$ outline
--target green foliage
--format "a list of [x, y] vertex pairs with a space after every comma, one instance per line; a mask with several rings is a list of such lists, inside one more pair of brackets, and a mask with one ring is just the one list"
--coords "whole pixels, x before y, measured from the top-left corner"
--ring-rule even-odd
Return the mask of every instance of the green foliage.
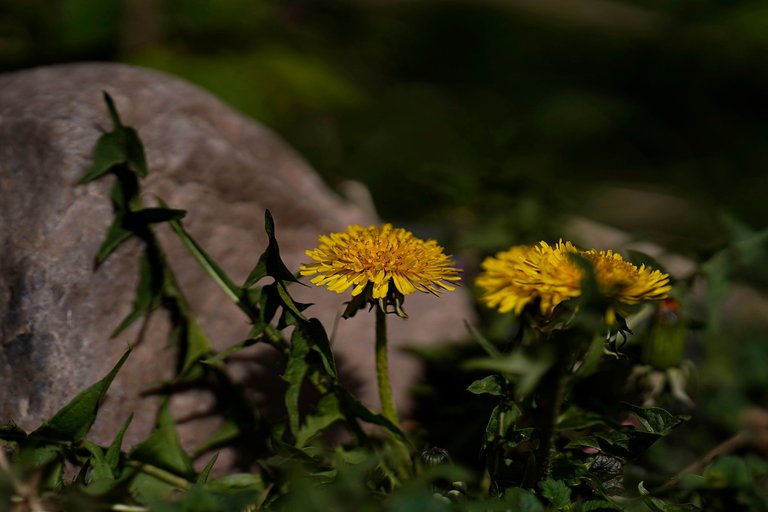
[[[309, 305], [294, 301], [289, 288], [299, 281], [281, 260], [275, 218], [265, 211], [266, 248], [242, 286], [235, 283], [186, 230], [182, 221], [185, 213], [158, 200], [156, 207], [142, 204], [141, 184], [148, 171], [139, 134], [123, 125], [111, 97], [104, 95], [113, 128], [96, 142], [93, 162], [80, 183], [112, 177], [113, 221], [95, 258], [100, 265], [128, 238], [143, 244], [132, 311], [119, 323], [113, 335], [163, 309], [172, 323], [168, 341], [178, 353], [174, 375], [150, 391], [161, 396], [155, 430], [128, 451], [122, 443], [133, 416], [128, 416], [108, 447], [87, 439], [110, 385], [130, 354], [130, 349], [104, 378], [79, 394], [30, 435], [13, 424], [0, 427], [0, 507], [19, 502], [32, 509], [45, 499], [61, 510], [115, 509], [192, 512], [200, 510], [479, 511], [502, 510], [576, 512], [608, 510], [667, 511], [751, 509], [768, 511], [768, 498], [761, 483], [768, 474], [768, 462], [757, 455], [717, 457], [695, 472], [676, 467], [671, 475], [654, 466], [653, 446], [670, 446], [689, 418], [672, 399], [680, 394], [654, 395], [672, 405], [639, 406], [641, 396], [629, 392], [639, 361], [637, 347], [622, 348], [628, 334], [653, 335], [658, 317], [639, 311], [606, 327], [604, 306], [588, 261], [578, 262], [587, 270], [581, 297], [557, 309], [552, 318], [541, 318], [535, 304], [507, 327], [501, 340], [492, 329], [467, 328], [478, 349], [452, 367], [449, 379], [462, 384], [442, 407], [460, 406], [455, 425], [425, 423], [424, 432], [403, 432], [392, 420], [367, 408], [341, 384], [329, 336]], [[194, 259], [253, 326], [247, 338], [218, 353], [190, 309], [154, 230], [158, 223], [167, 223]], [[267, 345], [284, 359], [282, 417], [268, 420], [229, 374], [228, 358], [257, 343]], [[169, 404], [175, 392], [188, 387], [210, 391], [222, 416], [222, 427], [190, 452], [182, 446]], [[734, 243], [711, 257], [701, 270], [714, 284], [710, 292], [718, 297], [735, 273], [756, 266], [765, 252], [765, 234], [734, 225]], [[428, 444], [435, 429], [478, 432], [469, 449], [475, 460], [454, 460], [448, 451]], [[216, 449], [231, 448], [259, 471], [218, 476]], [[490, 406], [483, 414], [467, 418], [461, 401], [484, 401]], [[397, 465], [404, 449], [416, 462], [405, 470]], [[634, 467], [641, 467], [646, 480], [631, 482]], [[253, 449], [256, 442], [263, 444], [262, 454]]]
[[508, 375], [514, 375], [517, 379], [517, 393], [521, 396], [526, 396], [534, 389], [541, 379], [554, 363], [554, 354], [546, 347], [537, 347], [533, 350], [521, 349], [500, 357], [472, 360], [466, 363], [467, 370], [489, 370]]
[[100, 381], [77, 395], [71, 402], [61, 409], [49, 420], [29, 436], [49, 440], [55, 440], [63, 442], [82, 442], [95, 421], [99, 407], [110, 385], [130, 354], [130, 349], [121, 358], [113, 369]]
[[[116, 218], [96, 261], [100, 264], [123, 240], [137, 236], [146, 246], [141, 258], [140, 276], [132, 313], [117, 327], [116, 334], [159, 307], [167, 310], [173, 323], [169, 341], [178, 347], [179, 357], [175, 379], [158, 387], [157, 393], [172, 395], [177, 384], [209, 386], [216, 396], [227, 398], [220, 404], [229, 420], [197, 453], [201, 454], [220, 444], [229, 444], [271, 428], [271, 443], [275, 456], [261, 462], [274, 470], [294, 464], [313, 468], [313, 475], [334, 474], [328, 451], [313, 443], [314, 438], [341, 422], [360, 443], [370, 444], [369, 437], [357, 422], [367, 422], [384, 427], [402, 440], [404, 434], [387, 419], [367, 409], [340, 385], [327, 334], [318, 320], [303, 315], [308, 306], [292, 300], [286, 284], [297, 281], [281, 261], [272, 215], [266, 211], [265, 226], [270, 243], [243, 287], [237, 286], [186, 231], [180, 221], [184, 212], [168, 208], [161, 200], [159, 207], [144, 207], [139, 200], [140, 178], [146, 175], [146, 165], [137, 165], [135, 155], [144, 153], [136, 132], [123, 126], [109, 95], [104, 94], [116, 131], [103, 135], [94, 152], [95, 165], [84, 175], [83, 183], [109, 175], [116, 177], [112, 197]], [[108, 387], [125, 360], [128, 353], [104, 379], [82, 393], [30, 436], [12, 426], [5, 427], [2, 435], [18, 449], [18, 465], [28, 471], [45, 470], [47, 489], [61, 488], [63, 461], [69, 457], [81, 466], [82, 476], [72, 483], [83, 487], [84, 491], [104, 496], [119, 488], [130, 492], [130, 500], [160, 510], [236, 510], [267, 498], [270, 489], [285, 490], [253, 474], [209, 479], [216, 458], [210, 460], [201, 474], [195, 471], [192, 459], [180, 445], [167, 398], [159, 409], [157, 426], [149, 437], [125, 454], [120, 448], [130, 417], [107, 449], [85, 439]], [[201, 266], [253, 323], [252, 339], [227, 350], [224, 355], [216, 354], [208, 339], [192, 315], [152, 229], [152, 224], [167, 222]], [[225, 359], [234, 352], [260, 340], [271, 345], [287, 357], [285, 407], [289, 428], [259, 426], [258, 413], [228, 376]], [[304, 414], [298, 405], [308, 385], [322, 396], [311, 413]], [[281, 333], [287, 327], [293, 327], [289, 342]], [[254, 288], [264, 278], [271, 278], [274, 282]], [[132, 143], [113, 144], [128, 137]], [[168, 501], [181, 490], [181, 498]]]
[[191, 461], [180, 445], [167, 401], [161, 406], [156, 427], [149, 437], [131, 451], [129, 455], [131, 459], [143, 463], [152, 465], [178, 475], [190, 477], [194, 474]]
[[148, 172], [143, 146], [136, 131], [132, 128], [124, 126], [121, 121], [111, 97], [105, 92], [104, 97], [113, 125], [113, 131], [103, 134], [99, 139], [93, 154], [93, 162], [84, 176], [80, 179], [80, 183], [84, 184], [99, 178], [112, 171], [115, 166], [127, 166], [140, 177], [146, 177]]
[[280, 258], [279, 248], [275, 236], [275, 225], [270, 211], [265, 211], [265, 228], [268, 238], [268, 245], [266, 250], [260, 258], [256, 266], [251, 272], [247, 278], [244, 287], [249, 287], [257, 282], [267, 276], [272, 276], [279, 281], [298, 282], [298, 279], [289, 271]]

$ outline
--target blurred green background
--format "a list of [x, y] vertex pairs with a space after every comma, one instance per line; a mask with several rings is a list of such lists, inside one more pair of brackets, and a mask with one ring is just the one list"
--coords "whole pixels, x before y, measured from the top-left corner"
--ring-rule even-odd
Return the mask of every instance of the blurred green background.
[[[749, 0], [478, 0], [456, 1], [398, 0], [0, 0], [0, 72], [67, 61], [98, 60], [125, 62], [163, 70], [195, 82], [271, 128], [293, 145], [334, 188], [350, 178], [367, 184], [383, 219], [426, 229], [472, 265], [483, 255], [511, 244], [558, 239], [574, 218], [586, 218], [621, 230], [630, 240], [645, 239], [697, 262], [705, 262], [709, 286], [697, 313], [707, 327], [694, 338], [689, 353], [699, 364], [697, 399], [712, 438], [699, 441], [704, 447], [736, 430], [742, 407], [768, 403], [768, 338], [763, 320], [768, 313], [764, 291], [768, 280], [765, 233], [768, 179], [768, 3]], [[721, 302], [735, 280], [750, 285], [745, 299], [724, 309]]]
[[[489, 249], [512, 238], [529, 241], [558, 236], [563, 215], [586, 215], [644, 235], [660, 237], [682, 251], [710, 250], [724, 239], [717, 215], [725, 211], [756, 228], [765, 222], [764, 192], [768, 190], [766, 113], [768, 82], [768, 5], [758, 1], [499, 0], [495, 1], [347, 0], [1, 0], [0, 5], [0, 69], [5, 71], [55, 62], [89, 60], [121, 61], [168, 71], [202, 85], [233, 106], [273, 128], [301, 152], [332, 186], [351, 178], [369, 185], [382, 216], [393, 221], [435, 223], [452, 227], [465, 243]], [[656, 211], [643, 194], [613, 202], [604, 187], [640, 189], [684, 199], [673, 211]]]

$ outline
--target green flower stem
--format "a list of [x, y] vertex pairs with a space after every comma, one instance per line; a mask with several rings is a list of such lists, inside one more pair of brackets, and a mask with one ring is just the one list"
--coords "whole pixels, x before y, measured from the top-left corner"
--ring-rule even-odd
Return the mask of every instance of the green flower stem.
[[567, 374], [570, 366], [571, 358], [564, 354], [560, 354], [555, 363], [543, 379], [540, 397], [542, 410], [538, 421], [540, 438], [538, 447], [535, 454], [536, 466], [536, 480], [533, 487], [537, 487], [539, 483], [549, 478], [551, 471], [551, 457], [556, 438], [556, 426], [565, 394]]
[[187, 491], [192, 488], [192, 483], [186, 480], [158, 467], [136, 461], [127, 461], [128, 466], [136, 468], [143, 473], [156, 478], [179, 489]]
[[[402, 430], [399, 423], [393, 397], [388, 368], [386, 317], [385, 311], [377, 305], [376, 309], [376, 365], [377, 381], [383, 416], [391, 422], [398, 430]], [[393, 454], [395, 458], [392, 475], [393, 481], [401, 483], [407, 479], [410, 473], [411, 463], [410, 452], [404, 441], [391, 432], [395, 450]]]
[[386, 313], [379, 307], [375, 307], [376, 315], [376, 363], [377, 381], [383, 416], [389, 420], [396, 426], [400, 428], [393, 397], [388, 368], [387, 336], [386, 321]]

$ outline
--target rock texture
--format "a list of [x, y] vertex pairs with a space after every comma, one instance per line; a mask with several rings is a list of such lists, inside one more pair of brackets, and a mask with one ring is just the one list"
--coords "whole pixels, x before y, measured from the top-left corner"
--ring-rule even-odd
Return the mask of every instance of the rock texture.
[[[268, 207], [273, 213], [284, 259], [291, 270], [307, 259], [303, 251], [314, 246], [319, 233], [342, 229], [349, 223], [369, 223], [376, 220], [333, 193], [296, 153], [270, 131], [240, 115], [204, 91], [172, 77], [152, 71], [114, 64], [79, 64], [39, 68], [0, 76], [0, 353], [0, 424], [12, 420], [28, 431], [109, 370], [138, 332], [135, 326], [117, 339], [107, 339], [116, 325], [130, 310], [136, 282], [139, 244], [131, 242], [123, 246], [96, 272], [92, 260], [113, 217], [108, 197], [111, 177], [82, 187], [75, 184], [91, 161], [91, 153], [98, 136], [112, 128], [102, 98], [102, 91], [110, 92], [125, 123], [137, 129], [145, 144], [151, 174], [145, 184], [148, 204], [158, 195], [173, 207], [189, 210], [184, 226], [236, 282], [242, 282], [264, 248], [263, 213]], [[165, 344], [168, 326], [163, 316], [154, 315], [145, 341], [134, 351], [110, 391], [91, 437], [105, 443], [132, 410], [136, 416], [125, 440], [130, 444], [144, 437], [154, 422], [155, 401], [139, 395], [152, 382], [169, 376], [174, 353]], [[167, 229], [160, 233], [168, 257], [197, 316], [219, 349], [241, 340], [249, 328], [243, 316], [205, 275]], [[463, 320], [472, 314], [465, 296], [456, 291], [439, 298], [409, 296], [406, 306], [414, 321], [392, 320], [390, 332], [395, 347], [405, 342], [428, 343], [464, 337]], [[338, 322], [334, 344], [342, 363], [361, 384], [359, 393], [372, 407], [378, 407], [375, 400], [372, 315], [361, 314], [350, 320]], [[318, 304], [309, 311], [331, 329], [347, 297], [315, 288], [294, 288], [298, 299]], [[402, 406], [409, 386], [419, 377], [417, 363], [394, 349], [392, 359], [394, 388]], [[255, 383], [278, 379], [278, 371], [268, 357], [239, 362], [234, 369], [243, 382]], [[179, 397], [173, 404], [176, 417], [191, 417], [208, 405], [200, 396]], [[216, 425], [210, 419], [189, 421], [183, 426], [189, 444]], [[268, 402], [269, 397], [255, 384], [254, 397]]]

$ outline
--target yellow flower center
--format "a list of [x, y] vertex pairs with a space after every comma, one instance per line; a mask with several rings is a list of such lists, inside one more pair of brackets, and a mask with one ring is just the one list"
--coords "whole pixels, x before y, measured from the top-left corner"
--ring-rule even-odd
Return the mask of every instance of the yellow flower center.
[[316, 275], [311, 282], [319, 286], [325, 285], [331, 290], [341, 294], [353, 285], [352, 296], [359, 295], [371, 283], [373, 290], [372, 298], [377, 299], [386, 297], [391, 281], [401, 294], [406, 295], [418, 291], [437, 295], [441, 289], [450, 290], [455, 289], [448, 283], [459, 281], [459, 269], [454, 268], [455, 262], [443, 253], [442, 248], [433, 240], [422, 241], [408, 231], [385, 224], [365, 228], [358, 225], [349, 226], [345, 232], [333, 233], [319, 237], [320, 247], [305, 252], [315, 262], [302, 265], [299, 270], [303, 276]]
[[504, 313], [512, 311], [519, 315], [527, 304], [539, 298], [541, 314], [550, 315], [558, 304], [581, 295], [581, 283], [585, 272], [572, 258], [577, 254], [591, 263], [600, 292], [610, 299], [621, 304], [631, 305], [642, 301], [666, 299], [671, 288], [668, 275], [644, 266], [637, 267], [611, 251], [579, 250], [569, 242], [560, 241], [554, 247], [542, 242], [534, 246], [517, 246], [488, 258], [481, 263], [483, 271], [475, 282], [484, 293], [480, 298], [483, 303]]

